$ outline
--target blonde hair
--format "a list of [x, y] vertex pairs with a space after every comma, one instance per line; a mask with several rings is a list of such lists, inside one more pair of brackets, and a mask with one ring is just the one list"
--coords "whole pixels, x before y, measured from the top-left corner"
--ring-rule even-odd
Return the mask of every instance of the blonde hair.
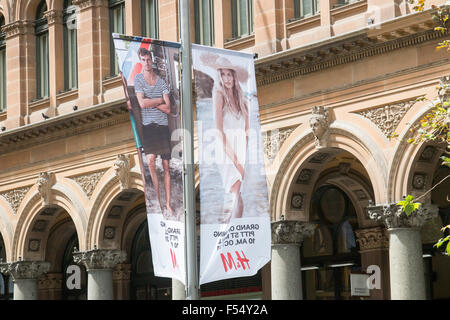
[[224, 86], [221, 74], [221, 70], [230, 70], [233, 76], [233, 86], [232, 91], [234, 99], [237, 103], [237, 107], [244, 117], [244, 118], [248, 117], [248, 108], [247, 104], [246, 99], [243, 92], [238, 80], [237, 79], [235, 70], [231, 69], [223, 69], [219, 68], [221, 69], [217, 69], [218, 75], [218, 81], [215, 81], [214, 87], [214, 91], [221, 92], [224, 97], [226, 103], [231, 107], [231, 104], [227, 93]]

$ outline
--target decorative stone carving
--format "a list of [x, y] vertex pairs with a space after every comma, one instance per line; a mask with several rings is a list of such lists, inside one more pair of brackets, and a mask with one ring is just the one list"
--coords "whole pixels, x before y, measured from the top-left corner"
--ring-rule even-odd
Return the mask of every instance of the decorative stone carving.
[[286, 128], [278, 129], [267, 132], [265, 136], [263, 136], [263, 140], [264, 152], [267, 160], [272, 163], [279, 151], [284, 142], [290, 135], [295, 129], [294, 127], [289, 127], [291, 128]]
[[293, 208], [298, 210], [302, 209], [304, 201], [305, 194], [303, 193], [293, 193], [291, 200], [292, 209]]
[[49, 205], [52, 192], [51, 189], [53, 184], [52, 177], [53, 174], [48, 172], [43, 172], [39, 174], [39, 177], [37, 181], [38, 191], [42, 199], [43, 199], [44, 205]]
[[104, 239], [114, 239], [115, 237], [115, 230], [116, 228], [112, 226], [106, 226], [104, 230]]
[[321, 164], [331, 155], [327, 153], [318, 152], [320, 153], [316, 153], [309, 161], [309, 163], [317, 163]]
[[118, 178], [121, 186], [121, 190], [128, 189], [130, 184], [130, 155], [126, 154], [119, 154], [116, 159], [116, 160], [114, 164], [114, 168], [116, 177]]
[[422, 204], [419, 209], [414, 212], [408, 217], [403, 211], [401, 206], [394, 204], [387, 204], [383, 205], [373, 206], [370, 200], [368, 208], [368, 215], [370, 219], [383, 222], [387, 228], [403, 228], [407, 227], [418, 228], [422, 227], [424, 223], [428, 220], [435, 218], [438, 214], [438, 208], [436, 205], [428, 204]]
[[29, 240], [28, 251], [37, 252], [40, 250], [40, 246], [41, 242], [40, 239], [31, 239]]
[[310, 126], [315, 138], [315, 142], [316, 148], [323, 148], [327, 146], [328, 132], [329, 127], [330, 123], [329, 116], [329, 110], [321, 106], [314, 106], [312, 109], [312, 114], [309, 121]]
[[31, 188], [29, 185], [28, 187], [24, 187], [0, 193], [0, 197], [1, 195], [10, 205], [13, 210], [14, 214], [16, 214], [19, 207], [25, 196]]
[[123, 251], [115, 249], [96, 249], [94, 246], [94, 249], [89, 251], [80, 252], [75, 250], [73, 254], [74, 262], [77, 264], [81, 264], [86, 267], [87, 270], [94, 269], [113, 269], [117, 264], [125, 261], [126, 257], [126, 253]]
[[412, 100], [401, 102], [394, 104], [373, 108], [356, 113], [361, 115], [368, 119], [378, 127], [383, 133], [386, 137], [390, 137], [394, 132], [403, 117], [410, 108], [415, 104], [416, 100]]
[[423, 151], [420, 156], [419, 161], [424, 162], [430, 162], [434, 157], [437, 151], [437, 150], [435, 147], [431, 146], [427, 146]]
[[297, 184], [308, 184], [311, 180], [313, 176], [314, 172], [314, 170], [310, 169], [302, 169], [296, 181]]
[[114, 268], [113, 273], [113, 281], [130, 280], [131, 270], [131, 265], [129, 264], [119, 264]]
[[17, 36], [17, 35], [30, 34], [34, 33], [34, 31], [33, 22], [29, 21], [25, 21], [19, 20], [12, 23], [3, 26], [2, 31], [5, 33], [6, 39]]
[[8, 275], [12, 276], [13, 280], [32, 279], [37, 279], [43, 274], [48, 272], [50, 268], [50, 263], [42, 261], [17, 261], [10, 263], [0, 263], [0, 272]]
[[419, 190], [424, 188], [426, 184], [426, 181], [427, 175], [423, 173], [414, 173], [413, 179], [412, 181], [412, 185], [414, 189], [418, 189]]
[[386, 229], [379, 227], [374, 227], [376, 228], [360, 229], [355, 231], [357, 238], [357, 242], [359, 243], [361, 251], [373, 249], [377, 249], [388, 248], [389, 241], [386, 233]]
[[97, 171], [86, 174], [81, 175], [72, 177], [70, 178], [72, 179], [79, 184], [88, 197], [89, 198], [92, 196], [93, 192], [99, 181], [106, 171], [105, 169], [103, 170]]
[[44, 13], [44, 16], [47, 20], [48, 25], [51, 25], [56, 23], [58, 24], [62, 24], [63, 20], [63, 14], [61, 11], [55, 10], [49, 10]]
[[340, 163], [339, 164], [339, 170], [340, 174], [344, 175], [348, 175], [349, 171], [351, 167], [351, 164], [350, 163], [342, 162]]
[[315, 225], [311, 223], [304, 222], [298, 221], [292, 221], [287, 220], [283, 221], [271, 222], [272, 238], [272, 244], [301, 244], [305, 238], [311, 237], [313, 234], [315, 229]]

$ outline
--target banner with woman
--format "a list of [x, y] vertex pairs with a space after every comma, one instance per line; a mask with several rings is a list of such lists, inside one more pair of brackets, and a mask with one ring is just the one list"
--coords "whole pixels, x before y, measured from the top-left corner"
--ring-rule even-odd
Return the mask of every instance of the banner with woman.
[[114, 34], [113, 38], [130, 118], [138, 153], [139, 162], [142, 173], [153, 264], [155, 276], [175, 278], [185, 283], [185, 263], [184, 240], [185, 236], [183, 196], [183, 172], [181, 134], [179, 71], [180, 44], [139, 37], [130, 37], [122, 35]]
[[193, 44], [192, 48], [197, 116], [198, 154], [200, 181], [200, 208], [201, 214], [200, 237], [200, 284], [225, 279], [253, 275], [271, 259], [271, 230], [266, 179], [262, 146], [253, 55], [245, 53], [202, 46]]

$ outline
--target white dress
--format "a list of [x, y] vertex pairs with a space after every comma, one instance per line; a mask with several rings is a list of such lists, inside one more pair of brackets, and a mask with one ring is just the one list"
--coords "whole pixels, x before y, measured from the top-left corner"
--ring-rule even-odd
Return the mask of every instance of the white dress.
[[[229, 103], [225, 102], [223, 109], [223, 127], [226, 138], [228, 142], [235, 154], [240, 164], [245, 168], [246, 154], [246, 143], [245, 120], [241, 111], [238, 115], [231, 109], [231, 105]], [[222, 139], [218, 139], [219, 143], [217, 144], [218, 148], [216, 149], [217, 163], [222, 179], [225, 192], [229, 193], [232, 186], [238, 181], [242, 181], [243, 177], [227, 154], [226, 154]]]

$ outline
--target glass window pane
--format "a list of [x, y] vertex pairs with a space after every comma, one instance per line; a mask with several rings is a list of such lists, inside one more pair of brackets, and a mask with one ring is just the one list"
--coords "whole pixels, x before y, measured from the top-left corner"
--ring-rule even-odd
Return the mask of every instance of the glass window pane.
[[312, 5], [312, 0], [302, 0], [302, 10], [303, 8], [302, 16], [311, 15], [313, 10]]
[[158, 38], [158, 2], [155, 0], [141, 0], [142, 21], [141, 26], [142, 24], [142, 35], [145, 37]]

